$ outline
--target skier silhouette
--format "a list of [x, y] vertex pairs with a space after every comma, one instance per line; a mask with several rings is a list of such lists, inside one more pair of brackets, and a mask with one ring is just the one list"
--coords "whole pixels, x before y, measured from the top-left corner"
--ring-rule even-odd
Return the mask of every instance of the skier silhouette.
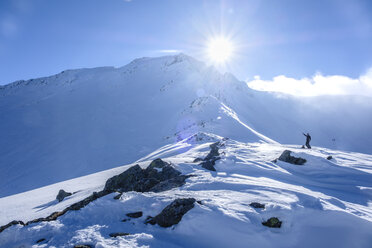
[[306, 138], [306, 144], [305, 144], [307, 148], [311, 149], [310, 143], [311, 139], [311, 137], [308, 132], [307, 134], [303, 133], [303, 134]]

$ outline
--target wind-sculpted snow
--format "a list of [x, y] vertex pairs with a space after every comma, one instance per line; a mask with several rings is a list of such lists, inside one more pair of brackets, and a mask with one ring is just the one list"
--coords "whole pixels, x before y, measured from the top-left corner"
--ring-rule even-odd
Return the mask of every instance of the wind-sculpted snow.
[[313, 138], [312, 145], [344, 150], [372, 153], [372, 143], [371, 118], [372, 106], [344, 98], [340, 101], [321, 98], [311, 101], [282, 97], [249, 89], [244, 82], [240, 82], [230, 74], [223, 74], [184, 54], [155, 58], [140, 58], [121, 68], [106, 67], [89, 69], [67, 70], [54, 76], [24, 81], [18, 81], [0, 88], [0, 198], [66, 180], [113, 168], [122, 164], [130, 163], [144, 157], [158, 148], [184, 139], [198, 132], [207, 132], [245, 142], [257, 142], [293, 144], [301, 145], [305, 142], [301, 132], [310, 132]]
[[[26, 226], [15, 225], [0, 233], [0, 247], [72, 247], [76, 245], [90, 245], [94, 247], [277, 247], [341, 247], [369, 248], [372, 241], [370, 233], [372, 229], [372, 155], [340, 151], [316, 147], [311, 150], [299, 149], [294, 146], [266, 143], [244, 143], [228, 139], [219, 150], [221, 158], [215, 162], [216, 172], [205, 170], [199, 164], [193, 162], [195, 158], [207, 156], [210, 151], [210, 145], [222, 139], [215, 135], [201, 134], [200, 138], [194, 137], [160, 148], [147, 157], [147, 161], [139, 162], [140, 166], [147, 166], [151, 160], [159, 157], [173, 164], [181, 173], [197, 175], [187, 179], [185, 185], [163, 192], [154, 193], [126, 192], [117, 200], [113, 199], [116, 193], [110, 194], [96, 200], [78, 211], [68, 212], [55, 221], [37, 223]], [[132, 166], [129, 165], [71, 180], [9, 197], [1, 198], [0, 226], [14, 219], [25, 221], [50, 214], [76, 202], [98, 190], [102, 190], [107, 179]], [[176, 199], [193, 197], [196, 201], [193, 208], [185, 213], [179, 223], [169, 228], [146, 224], [147, 216], [157, 216]], [[307, 162], [303, 165], [299, 166], [280, 161], [271, 162], [287, 149], [292, 151], [293, 156], [306, 158]], [[60, 202], [54, 199], [60, 188], [76, 193]], [[268, 222], [281, 221], [280, 227], [274, 223], [277, 228], [272, 228], [262, 225]], [[128, 218], [127, 214], [142, 212], [137, 218]], [[328, 155], [332, 155], [333, 159], [327, 160]], [[41, 238], [46, 240], [36, 244]], [[203, 139], [212, 139], [204, 143]]]

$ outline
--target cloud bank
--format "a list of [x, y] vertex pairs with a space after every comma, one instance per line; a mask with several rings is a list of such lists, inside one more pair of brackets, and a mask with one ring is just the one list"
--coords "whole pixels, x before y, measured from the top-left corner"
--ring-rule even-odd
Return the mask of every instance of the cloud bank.
[[259, 76], [255, 76], [253, 81], [246, 81], [249, 87], [255, 89], [255, 90], [279, 92], [299, 96], [337, 95], [360, 95], [372, 97], [372, 67], [364, 74], [357, 78], [351, 78], [346, 76], [338, 75], [325, 76], [320, 74], [317, 74], [310, 78], [306, 78], [298, 79], [287, 77], [284, 75], [275, 76], [272, 80], [262, 80]]

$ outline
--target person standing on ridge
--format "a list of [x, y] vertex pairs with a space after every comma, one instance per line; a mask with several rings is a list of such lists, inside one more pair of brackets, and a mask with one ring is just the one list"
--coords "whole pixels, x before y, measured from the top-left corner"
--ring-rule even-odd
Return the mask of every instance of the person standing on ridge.
[[306, 144], [305, 144], [307, 148], [311, 149], [310, 143], [311, 139], [311, 137], [308, 132], [307, 134], [303, 133], [303, 134], [306, 138]]

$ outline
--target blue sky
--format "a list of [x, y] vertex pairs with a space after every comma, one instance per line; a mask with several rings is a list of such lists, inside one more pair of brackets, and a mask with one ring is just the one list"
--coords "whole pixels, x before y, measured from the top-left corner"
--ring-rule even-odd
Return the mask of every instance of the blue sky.
[[353, 78], [363, 75], [372, 65], [372, 1], [350, 0], [243, 0], [239, 1], [167, 0], [15, 0], [0, 0], [0, 84], [6, 84], [19, 79], [28, 79], [55, 74], [67, 69], [103, 66], [123, 66], [138, 57], [167, 55], [166, 50], [178, 50], [202, 60], [208, 38], [214, 35], [229, 36], [236, 47], [234, 56], [224, 70], [228, 70], [242, 80], [251, 79], [257, 74], [262, 79], [270, 79], [279, 75], [295, 78], [311, 77], [319, 72], [325, 75], [342, 75]]

